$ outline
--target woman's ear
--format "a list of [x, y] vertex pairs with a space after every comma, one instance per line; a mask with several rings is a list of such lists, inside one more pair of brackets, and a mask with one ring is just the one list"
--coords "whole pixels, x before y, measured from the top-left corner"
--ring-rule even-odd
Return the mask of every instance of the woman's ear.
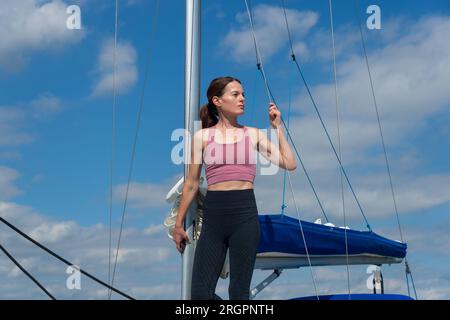
[[216, 96], [215, 95], [212, 99], [212, 101], [216, 107], [220, 107], [221, 106], [220, 103], [220, 98]]

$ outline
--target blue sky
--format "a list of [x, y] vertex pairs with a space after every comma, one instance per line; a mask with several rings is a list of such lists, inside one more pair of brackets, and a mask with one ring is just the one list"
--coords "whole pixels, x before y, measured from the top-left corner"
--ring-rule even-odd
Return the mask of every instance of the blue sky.
[[[0, 214], [46, 245], [105, 280], [108, 270], [109, 190], [111, 147], [112, 67], [115, 1], [91, 0], [26, 0], [22, 1], [2, 0], [0, 10]], [[382, 29], [364, 31], [404, 235], [409, 247], [408, 254], [420, 299], [450, 299], [449, 246], [450, 172], [448, 163], [450, 140], [450, 46], [445, 41], [450, 30], [450, 5], [443, 1], [397, 1], [361, 1], [359, 15], [363, 21], [369, 16], [364, 12], [368, 5], [377, 4], [381, 9]], [[184, 1], [161, 1], [156, 16], [154, 0], [120, 0], [117, 57], [117, 98], [114, 188], [113, 235], [117, 238], [141, 92], [143, 87], [148, 47], [152, 50], [131, 187], [116, 281], [118, 287], [141, 299], [175, 299], [179, 298], [181, 261], [162, 224], [171, 206], [164, 201], [167, 192], [183, 173], [183, 167], [172, 163], [170, 153], [176, 142], [170, 140], [172, 131], [184, 126]], [[378, 234], [395, 239], [399, 238], [360, 40], [354, 5], [350, 1], [334, 0], [333, 7], [341, 123], [342, 160], [373, 228]], [[299, 77], [289, 59], [289, 48], [279, 1], [253, 1], [256, 33], [269, 82], [283, 115], [287, 117], [289, 95], [292, 91], [292, 134], [332, 222], [342, 226], [339, 175], [336, 162]], [[240, 122], [263, 129], [268, 127], [267, 104], [263, 83], [256, 70], [254, 50], [243, 1], [205, 1], [202, 8], [202, 44], [201, 97], [203, 103], [208, 82], [216, 76], [231, 75], [241, 79], [247, 96], [246, 113]], [[336, 120], [328, 1], [286, 1], [296, 53], [332, 137], [336, 142]], [[40, 279], [57, 297], [71, 299], [105, 299], [105, 290], [83, 279], [82, 290], [70, 291], [65, 288], [65, 267], [25, 242], [4, 226], [0, 226], [0, 240], [30, 272]], [[41, 299], [46, 297], [6, 259], [0, 259], [0, 299], [24, 298]], [[269, 299], [281, 299], [314, 293], [308, 269], [287, 271], [258, 297]], [[254, 185], [260, 213], [279, 213], [283, 176], [281, 170], [276, 176], [258, 176]], [[321, 214], [300, 167], [292, 176], [295, 195], [302, 219], [313, 221]], [[346, 292], [346, 267], [316, 269], [319, 293]], [[388, 292], [407, 293], [402, 265], [383, 268]], [[352, 292], [367, 292], [365, 266], [350, 267]], [[66, 8], [74, 3], [81, 8], [82, 30], [66, 29]], [[350, 228], [364, 229], [365, 225], [346, 188], [346, 201]], [[226, 297], [227, 280], [219, 280], [218, 293]], [[292, 200], [287, 196], [288, 215], [296, 216]], [[255, 270], [253, 286], [268, 273]]]

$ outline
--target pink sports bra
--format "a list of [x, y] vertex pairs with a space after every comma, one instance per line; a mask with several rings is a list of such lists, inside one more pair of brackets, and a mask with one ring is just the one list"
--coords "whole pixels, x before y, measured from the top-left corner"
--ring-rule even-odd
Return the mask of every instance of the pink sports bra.
[[243, 130], [243, 134], [239, 141], [232, 143], [216, 143], [214, 138], [216, 131], [216, 127], [210, 127], [208, 131], [208, 138], [207, 145], [204, 151], [205, 172], [208, 185], [211, 185], [220, 182], [234, 180], [241, 180], [253, 182], [256, 174], [256, 164], [254, 146], [248, 133], [248, 128], [244, 126]]

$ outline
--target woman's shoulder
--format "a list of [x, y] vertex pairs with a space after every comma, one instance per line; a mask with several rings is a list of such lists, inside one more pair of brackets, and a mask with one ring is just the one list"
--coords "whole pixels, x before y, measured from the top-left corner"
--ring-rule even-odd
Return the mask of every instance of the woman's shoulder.
[[203, 148], [205, 147], [208, 140], [208, 138], [210, 134], [210, 130], [214, 128], [210, 127], [208, 128], [202, 128], [195, 132], [194, 136], [194, 140], [197, 142], [201, 142], [201, 144]]
[[245, 127], [247, 131], [249, 136], [251, 137], [252, 141], [252, 142], [255, 146], [259, 140], [259, 132], [260, 132], [258, 128], [254, 127], [245, 126]]
[[254, 135], [255, 137], [259, 135], [260, 131], [260, 129], [255, 127], [245, 126], [244, 126], [247, 130], [249, 133], [250, 134]]

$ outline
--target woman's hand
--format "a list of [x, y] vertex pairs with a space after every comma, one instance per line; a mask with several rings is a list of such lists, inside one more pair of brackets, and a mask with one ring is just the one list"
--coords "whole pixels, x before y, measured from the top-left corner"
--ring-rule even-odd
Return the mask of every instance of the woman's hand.
[[269, 117], [271, 125], [274, 128], [280, 128], [281, 126], [281, 113], [278, 109], [276, 105], [274, 103], [270, 103], [269, 106]]
[[188, 243], [190, 244], [190, 240], [183, 227], [175, 227], [173, 233], [173, 239], [176, 244], [176, 246], [177, 250], [181, 253], [183, 253], [187, 242]]

